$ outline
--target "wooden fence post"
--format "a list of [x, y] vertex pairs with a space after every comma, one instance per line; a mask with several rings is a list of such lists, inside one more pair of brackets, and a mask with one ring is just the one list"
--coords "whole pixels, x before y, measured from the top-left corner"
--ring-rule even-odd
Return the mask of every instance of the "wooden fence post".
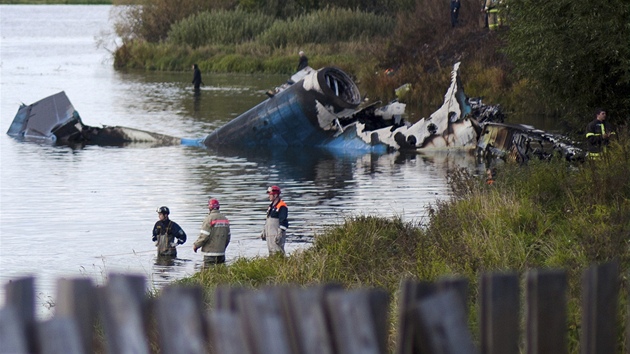
[[88, 354], [92, 352], [85, 352], [83, 346], [81, 335], [76, 321], [70, 317], [54, 317], [51, 319], [38, 324], [38, 342], [41, 349], [39, 354]]
[[519, 289], [519, 282], [517, 273], [494, 273], [492, 274], [483, 274], [480, 279], [480, 328], [481, 350], [481, 354], [519, 354], [519, 316], [520, 312]]
[[330, 316], [332, 325], [334, 344], [338, 354], [377, 354], [384, 353], [385, 338], [386, 334], [381, 332], [384, 327], [383, 323], [387, 323], [386, 311], [389, 302], [387, 293], [382, 290], [370, 289], [360, 289], [351, 291], [333, 292], [326, 295], [327, 312]]
[[55, 317], [66, 317], [74, 320], [78, 329], [84, 353], [93, 353], [94, 328], [96, 320], [96, 290], [91, 280], [83, 278], [71, 279], [65, 279], [61, 278], [57, 282], [55, 313]]
[[25, 326], [22, 319], [18, 314], [18, 312], [13, 306], [6, 304], [0, 311], [0, 353], [27, 354], [29, 351], [25, 331]]
[[176, 354], [180, 353], [195, 354], [204, 354], [208, 345], [207, 328], [204, 317], [205, 311], [203, 308], [203, 290], [199, 287], [167, 286], [162, 291], [155, 304], [155, 314], [159, 334], [160, 352], [166, 354]]
[[294, 344], [293, 352], [303, 354], [335, 354], [334, 341], [332, 337], [330, 319], [326, 312], [325, 299], [328, 294], [333, 292], [342, 290], [342, 286], [335, 284], [327, 284], [329, 285], [315, 286], [308, 288], [294, 288], [289, 290], [287, 294], [287, 302], [289, 306], [290, 320], [288, 328], [293, 329], [291, 334], [294, 338]]
[[415, 303], [419, 300], [426, 297], [435, 292], [437, 288], [434, 283], [426, 282], [420, 282], [411, 279], [407, 279], [402, 282], [399, 296], [398, 311], [398, 325], [396, 349], [396, 354], [410, 354], [418, 352], [414, 348], [414, 335], [413, 320], [415, 313], [411, 311]]
[[21, 332], [27, 345], [28, 353], [38, 353], [39, 349], [37, 342], [36, 327], [34, 310], [35, 302], [35, 292], [34, 285], [35, 277], [29, 276], [11, 281], [5, 285], [5, 302], [7, 306], [14, 308], [22, 326]]
[[210, 345], [210, 352], [214, 354], [252, 354], [253, 352], [249, 347], [248, 339], [245, 330], [246, 326], [243, 322], [243, 318], [239, 314], [223, 309], [217, 309], [208, 314]]
[[288, 331], [281, 307], [279, 294], [272, 288], [268, 288], [262, 290], [250, 292], [243, 295], [239, 296], [239, 313], [245, 326], [245, 331], [253, 354], [264, 354], [268, 353], [283, 354], [291, 354], [291, 349], [287, 335]]
[[582, 313], [581, 354], [601, 354], [614, 353], [616, 350], [617, 334], [616, 330], [618, 295], [619, 289], [618, 280], [619, 272], [617, 263], [609, 263], [601, 265], [593, 266], [584, 271], [582, 282]]
[[145, 293], [145, 277], [133, 275], [110, 274], [108, 280], [107, 285], [98, 289], [98, 297], [100, 308], [100, 313], [104, 328], [107, 352], [113, 354], [149, 354], [148, 342], [145, 327], [145, 308], [146, 304]]
[[454, 290], [457, 295], [461, 301], [462, 306], [467, 317], [468, 311], [468, 287], [469, 283], [467, 278], [462, 277], [444, 277], [437, 280], [437, 290], [439, 291]]
[[248, 292], [249, 290], [241, 287], [219, 286], [215, 290], [213, 296], [213, 309], [220, 310], [224, 310], [236, 313], [238, 313], [239, 296]]
[[454, 289], [438, 292], [416, 303], [414, 311], [416, 312], [415, 319], [416, 334], [415, 339], [417, 347], [420, 353], [427, 354], [472, 354], [477, 353], [468, 325], [466, 312], [462, 305], [461, 298]]
[[566, 272], [559, 270], [535, 270], [528, 271], [526, 277], [527, 281], [526, 290], [526, 354], [567, 354], [567, 335], [566, 310], [567, 304], [566, 293], [567, 285]]

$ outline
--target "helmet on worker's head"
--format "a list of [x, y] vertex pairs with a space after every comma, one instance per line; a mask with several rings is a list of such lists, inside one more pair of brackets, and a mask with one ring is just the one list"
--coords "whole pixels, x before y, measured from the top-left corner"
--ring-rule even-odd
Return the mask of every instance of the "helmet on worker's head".
[[161, 206], [156, 210], [158, 214], [159, 213], [167, 215], [171, 214], [169, 208], [165, 206]]
[[218, 210], [220, 208], [220, 204], [218, 200], [214, 199], [209, 199], [208, 204], [208, 208], [210, 209], [214, 209]]
[[279, 186], [274, 185], [267, 188], [267, 194], [272, 194], [277, 195], [281, 194], [281, 190]]

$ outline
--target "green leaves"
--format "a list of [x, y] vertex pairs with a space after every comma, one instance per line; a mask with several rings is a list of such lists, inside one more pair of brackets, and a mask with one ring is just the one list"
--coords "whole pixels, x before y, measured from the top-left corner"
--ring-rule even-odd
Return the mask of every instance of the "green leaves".
[[508, 1], [509, 11], [509, 30], [507, 34], [508, 44], [505, 52], [513, 62], [519, 74], [532, 80], [538, 89], [539, 98], [543, 104], [554, 109], [565, 109], [569, 114], [576, 113], [583, 115], [594, 107], [604, 106], [616, 116], [628, 117], [630, 111], [630, 4], [623, 0], [614, 0], [603, 2], [595, 2], [584, 0], [561, 0], [550, 2], [528, 0]]

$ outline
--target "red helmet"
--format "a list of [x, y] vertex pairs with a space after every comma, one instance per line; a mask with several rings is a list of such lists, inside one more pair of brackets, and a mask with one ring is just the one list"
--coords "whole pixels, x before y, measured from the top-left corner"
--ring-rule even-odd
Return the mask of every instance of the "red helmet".
[[279, 186], [274, 185], [267, 188], [267, 194], [277, 194], [277, 195], [281, 194], [281, 190]]
[[208, 202], [208, 208], [210, 209], [214, 209], [218, 210], [220, 207], [219, 201], [215, 199], [210, 199]]

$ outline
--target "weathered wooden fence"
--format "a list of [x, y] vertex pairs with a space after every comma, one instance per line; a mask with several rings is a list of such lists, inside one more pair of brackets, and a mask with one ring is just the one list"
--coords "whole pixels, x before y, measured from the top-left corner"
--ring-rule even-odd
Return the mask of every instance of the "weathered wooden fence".
[[[389, 301], [387, 293], [377, 289], [345, 290], [333, 284], [303, 288], [295, 286], [281, 286], [255, 290], [224, 286], [215, 291], [213, 309], [205, 309], [201, 287], [167, 286], [156, 298], [145, 295], [145, 277], [112, 273], [104, 286], [96, 287], [88, 279], [60, 279], [57, 284], [55, 315], [49, 320], [37, 321], [34, 312], [34, 278], [28, 276], [5, 284], [6, 302], [0, 313], [0, 353], [159, 353], [286, 354], [294, 353], [315, 354], [379, 354], [389, 352], [388, 338], [392, 325], [388, 319]], [[531, 270], [525, 274], [525, 286], [522, 306], [519, 276], [515, 273], [484, 274], [479, 281], [479, 343], [475, 344], [468, 325], [467, 295], [469, 286], [465, 279], [446, 279], [433, 283], [406, 281], [401, 285], [395, 329], [397, 354], [442, 354], [459, 353], [516, 354], [522, 350], [529, 354], [561, 354], [567, 352], [567, 276], [562, 270]], [[581, 354], [608, 354], [617, 352], [621, 346], [618, 338], [619, 270], [616, 262], [592, 267], [584, 272], [582, 297]]]

